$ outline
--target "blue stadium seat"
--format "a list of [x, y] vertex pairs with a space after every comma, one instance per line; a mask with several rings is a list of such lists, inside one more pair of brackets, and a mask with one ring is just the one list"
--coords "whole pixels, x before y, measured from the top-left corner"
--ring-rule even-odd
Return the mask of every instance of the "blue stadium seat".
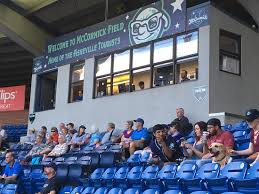
[[163, 179], [163, 183], [164, 183], [166, 189], [169, 190], [176, 190], [181, 189], [181, 184], [180, 179], [190, 179], [194, 178], [195, 174], [197, 170], [197, 165], [195, 164], [190, 164], [186, 163], [178, 167], [177, 171], [174, 178], [167, 178]]
[[109, 147], [108, 145], [102, 145], [95, 149], [96, 152], [101, 153], [107, 151]]
[[167, 191], [163, 194], [183, 194], [183, 192], [179, 190], [170, 190], [168, 191]]
[[148, 161], [151, 154], [150, 152], [144, 152], [144, 153], [140, 155], [140, 163], [143, 165], [148, 165]]
[[107, 194], [109, 190], [107, 189], [109, 188], [103, 187], [99, 188], [93, 193], [96, 194]]
[[251, 140], [246, 138], [247, 136], [247, 132], [245, 131], [235, 131], [233, 134], [235, 142], [235, 143], [240, 144], [241, 143], [248, 142]]
[[140, 188], [141, 188], [141, 176], [144, 169], [144, 167], [142, 166], [137, 166], [133, 167], [128, 173], [127, 178], [127, 184], [129, 185], [125, 185], [126, 187], [126, 188], [130, 186], [130, 187], [137, 188], [135, 187]]
[[65, 158], [63, 157], [58, 157], [53, 160], [53, 161], [56, 165], [60, 164], [63, 164], [65, 160]]
[[53, 160], [53, 158], [49, 157], [45, 158], [43, 158], [41, 162], [41, 165], [46, 165], [52, 162]]
[[101, 177], [102, 183], [106, 185], [106, 187], [112, 188], [113, 186], [113, 179], [117, 169], [115, 168], [117, 167], [111, 167], [113, 168], [109, 168], [104, 171]]
[[145, 190], [142, 194], [161, 194], [159, 190], [157, 189], [149, 189]]
[[110, 194], [123, 194], [123, 190], [120, 188], [113, 188], [107, 193]]
[[141, 164], [141, 154], [134, 154], [132, 155], [128, 158], [127, 163], [129, 166], [137, 166]]
[[232, 183], [231, 185], [232, 179], [243, 179], [245, 176], [248, 166], [249, 165], [245, 162], [241, 161], [239, 162], [232, 162], [226, 165], [220, 172], [218, 178], [213, 178], [211, 179], [207, 178], [206, 181], [207, 186], [209, 191], [212, 191], [216, 193], [221, 193], [229, 191], [232, 191]]
[[4, 184], [0, 184], [0, 193], [1, 193], [3, 188], [4, 188], [5, 185]]
[[140, 190], [136, 188], [129, 188], [131, 189], [127, 189], [124, 193], [125, 194], [140, 194]]
[[114, 152], [122, 152], [123, 147], [119, 144], [115, 144], [110, 146], [109, 151]]
[[65, 163], [69, 165], [72, 164], [76, 163], [76, 162], [78, 158], [74, 156], [70, 156], [72, 157], [69, 157], [65, 159]]
[[78, 194], [83, 192], [84, 191], [84, 187], [82, 186], [77, 186], [77, 187], [73, 189], [73, 191], [69, 194]]
[[91, 157], [89, 156], [84, 156], [80, 157], [77, 161], [77, 163], [82, 165], [83, 166], [87, 166], [91, 165]]
[[230, 124], [225, 124], [224, 129], [226, 131], [231, 131], [232, 129], [232, 125]]
[[190, 193], [191, 194], [213, 194], [211, 192], [207, 191], [197, 191]]
[[81, 146], [80, 153], [88, 154], [89, 153], [93, 152], [94, 148], [95, 147], [85, 146]]
[[17, 190], [17, 185], [15, 184], [9, 184], [5, 185], [1, 192], [1, 194], [15, 194]]
[[69, 164], [68, 176], [68, 180], [72, 183], [70, 184], [79, 183], [79, 179], [81, 178], [83, 174], [83, 170], [81, 165], [79, 164], [71, 164], [70, 166]]
[[99, 163], [100, 167], [104, 168], [108, 168], [113, 166], [115, 158], [114, 157], [114, 153], [112, 152], [102, 152], [100, 155], [100, 161]]
[[101, 186], [101, 179], [103, 172], [104, 174], [105, 169], [103, 168], [97, 168], [90, 176], [90, 186], [99, 187]]
[[99, 165], [100, 156], [99, 153], [95, 152], [91, 152], [93, 153], [89, 153], [86, 155], [91, 157], [91, 164], [90, 169], [91, 171], [97, 168]]
[[71, 193], [73, 190], [74, 189], [73, 186], [66, 186], [62, 188], [59, 192], [59, 194], [64, 194]]
[[68, 173], [68, 165], [66, 164], [58, 164], [57, 167], [56, 177], [59, 179], [63, 179], [63, 178], [67, 177]]
[[160, 170], [158, 166], [148, 166], [143, 172], [141, 176], [142, 181], [144, 185], [142, 185], [146, 187], [144, 188], [150, 188], [147, 186], [152, 185], [157, 183], [157, 177], [159, 170]]
[[93, 187], [86, 187], [81, 194], [93, 194], [95, 190], [95, 188]]
[[243, 192], [249, 194], [259, 193], [259, 162], [256, 162], [253, 166], [248, 169], [246, 175], [244, 179], [237, 179], [233, 180], [234, 184], [234, 187], [236, 191]]
[[125, 188], [125, 181], [127, 177], [128, 173], [130, 169], [130, 167], [124, 166], [126, 167], [122, 167], [118, 169], [114, 176], [114, 185], [117, 187], [122, 187], [124, 186]]
[[194, 178], [192, 179], [183, 179], [181, 180], [183, 188], [183, 190], [187, 190], [189, 192], [193, 192], [199, 190], [206, 190], [206, 189], [204, 185], [204, 181], [206, 178], [210, 178], [210, 179], [218, 177], [218, 176], [220, 169], [220, 165], [217, 163], [207, 163], [200, 167], [196, 173]]
[[236, 192], [225, 192], [223, 193], [221, 194], [244, 194], [246, 193]]
[[212, 163], [212, 160], [210, 159], [199, 159], [201, 160], [196, 160], [196, 164], [198, 168], [199, 168], [208, 163]]

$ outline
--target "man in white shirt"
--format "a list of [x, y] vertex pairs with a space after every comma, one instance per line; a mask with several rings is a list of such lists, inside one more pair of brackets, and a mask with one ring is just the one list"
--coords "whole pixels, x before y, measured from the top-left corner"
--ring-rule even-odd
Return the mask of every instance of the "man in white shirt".
[[5, 131], [6, 130], [2, 129], [2, 125], [0, 123], [0, 148], [2, 148], [2, 145], [5, 140], [7, 136]]

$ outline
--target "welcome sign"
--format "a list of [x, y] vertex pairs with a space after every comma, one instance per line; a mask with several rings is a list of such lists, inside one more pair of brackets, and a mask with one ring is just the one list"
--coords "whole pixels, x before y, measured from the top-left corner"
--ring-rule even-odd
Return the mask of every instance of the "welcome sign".
[[149, 5], [128, 13], [98, 24], [82, 29], [48, 41], [45, 50], [44, 56], [35, 59], [34, 62], [33, 73], [40, 73], [57, 67], [57, 66], [69, 64], [76, 61], [88, 58], [105, 53], [110, 52], [157, 39], [163, 37], [178, 33], [185, 31], [186, 19], [186, 0], [162, 0], [160, 1]]

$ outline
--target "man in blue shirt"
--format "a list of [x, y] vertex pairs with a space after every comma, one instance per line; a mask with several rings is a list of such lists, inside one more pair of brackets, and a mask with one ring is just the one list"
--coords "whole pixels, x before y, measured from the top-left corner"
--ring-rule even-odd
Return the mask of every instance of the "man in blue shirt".
[[22, 172], [22, 168], [19, 162], [17, 161], [15, 161], [14, 154], [13, 152], [7, 152], [6, 157], [5, 155], [6, 160], [6, 164], [7, 163], [5, 168], [4, 173], [1, 177], [1, 179], [4, 179], [5, 184], [16, 183], [18, 182], [18, 179]]
[[144, 123], [144, 120], [141, 118], [137, 118], [139, 119], [134, 120], [136, 128], [133, 132], [130, 138], [130, 146], [129, 150], [131, 155], [138, 149], [143, 149], [145, 145], [145, 141], [149, 140], [148, 139], [148, 134], [147, 129], [143, 127]]

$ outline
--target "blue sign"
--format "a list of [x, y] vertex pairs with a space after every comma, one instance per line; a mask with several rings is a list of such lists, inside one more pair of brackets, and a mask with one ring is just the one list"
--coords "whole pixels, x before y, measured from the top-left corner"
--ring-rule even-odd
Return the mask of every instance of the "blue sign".
[[162, 0], [157, 2], [125, 14], [104, 22], [91, 26], [85, 28], [48, 41], [45, 50], [44, 56], [35, 60], [33, 69], [33, 73], [39, 73], [44, 72], [62, 65], [68, 64], [95, 56], [125, 48], [138, 44], [151, 41], [156, 39], [185, 31], [186, 21], [186, 0]]
[[206, 2], [206, 4], [202, 6], [195, 7], [188, 9], [187, 18], [187, 30], [191, 30], [196, 29], [200, 27], [205, 26], [209, 24], [209, 6]]

